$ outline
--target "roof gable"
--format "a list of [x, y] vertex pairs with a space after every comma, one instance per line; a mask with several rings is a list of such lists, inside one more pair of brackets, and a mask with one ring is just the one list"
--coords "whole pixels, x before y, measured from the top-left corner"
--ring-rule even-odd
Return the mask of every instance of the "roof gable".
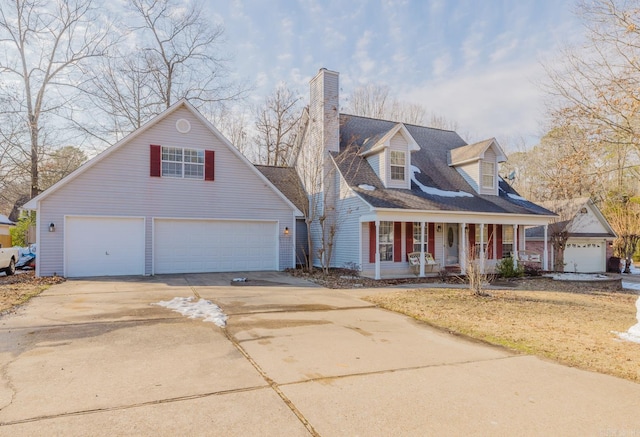
[[247, 170], [253, 172], [268, 187], [295, 211], [299, 212], [294, 204], [279, 190], [238, 151], [202, 114], [185, 99], [181, 99], [173, 105], [146, 123], [141, 127], [128, 135], [93, 158], [85, 163], [73, 172], [25, 204], [23, 208], [29, 210], [34, 210], [38, 208], [39, 202], [45, 199], [119, 150], [125, 147], [139, 137], [181, 109], [186, 109], [194, 117], [234, 155], [246, 166]]
[[486, 151], [492, 147], [497, 158], [497, 162], [506, 162], [506, 156], [504, 152], [497, 142], [495, 138], [491, 138], [477, 143], [460, 147], [450, 150], [449, 157], [449, 165], [456, 166], [484, 159]]
[[408, 151], [410, 152], [419, 150], [420, 148], [403, 123], [398, 123], [385, 133], [380, 133], [366, 139], [362, 145], [361, 154], [365, 157], [375, 153], [378, 153], [384, 149], [389, 147], [391, 139], [398, 133], [404, 138], [408, 145]]
[[7, 225], [12, 226], [16, 224], [7, 217], [7, 216], [0, 214], [0, 225]]
[[578, 234], [587, 234], [592, 235], [607, 234], [615, 237], [615, 232], [599, 209], [591, 199], [586, 197], [580, 198], [541, 202], [542, 205], [558, 214], [560, 220], [559, 225], [562, 229], [573, 235]]

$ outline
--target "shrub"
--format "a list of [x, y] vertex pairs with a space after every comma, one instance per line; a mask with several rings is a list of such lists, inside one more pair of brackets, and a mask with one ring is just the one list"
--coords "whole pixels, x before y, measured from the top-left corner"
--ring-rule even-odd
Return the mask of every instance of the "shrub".
[[29, 243], [28, 238], [29, 228], [36, 225], [36, 217], [35, 212], [29, 212], [23, 211], [18, 221], [14, 227], [10, 228], [10, 233], [13, 246], [17, 246], [26, 247]]
[[517, 267], [514, 267], [514, 262], [513, 258], [509, 256], [502, 259], [496, 266], [496, 271], [498, 275], [504, 278], [512, 278], [521, 277], [524, 275], [525, 269], [522, 265], [518, 264]]

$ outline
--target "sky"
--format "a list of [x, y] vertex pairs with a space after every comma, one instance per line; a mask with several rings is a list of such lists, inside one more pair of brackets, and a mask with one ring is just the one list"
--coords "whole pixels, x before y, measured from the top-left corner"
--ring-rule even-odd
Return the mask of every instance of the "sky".
[[341, 108], [347, 105], [350, 92], [358, 86], [371, 83], [388, 86], [392, 98], [423, 105], [428, 111], [456, 123], [460, 134], [470, 142], [496, 137], [504, 148], [523, 139], [528, 146], [536, 145], [543, 131], [545, 94], [539, 85], [546, 77], [540, 61], [551, 62], [566, 43], [580, 43], [584, 34], [582, 25], [574, 14], [575, 2], [571, 0], [344, 0], [236, 0], [224, 1], [204, 0], [209, 13], [225, 26], [226, 48], [233, 56], [232, 67], [238, 79], [248, 79], [254, 86], [250, 99], [258, 103], [282, 81], [308, 100], [308, 81], [323, 67], [340, 73]]

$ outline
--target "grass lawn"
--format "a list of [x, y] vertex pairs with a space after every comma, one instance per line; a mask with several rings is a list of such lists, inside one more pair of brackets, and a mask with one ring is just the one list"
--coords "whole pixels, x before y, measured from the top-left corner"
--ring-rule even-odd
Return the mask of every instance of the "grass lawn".
[[551, 359], [566, 365], [625, 378], [640, 383], [640, 344], [620, 340], [612, 331], [623, 332], [637, 323], [635, 303], [639, 295], [619, 293], [597, 292], [587, 294], [564, 292], [511, 290], [489, 290], [491, 297], [476, 297], [469, 290], [451, 289], [419, 289], [371, 296], [367, 300], [387, 309], [405, 314], [439, 328], [494, 344], [506, 347], [512, 350]]

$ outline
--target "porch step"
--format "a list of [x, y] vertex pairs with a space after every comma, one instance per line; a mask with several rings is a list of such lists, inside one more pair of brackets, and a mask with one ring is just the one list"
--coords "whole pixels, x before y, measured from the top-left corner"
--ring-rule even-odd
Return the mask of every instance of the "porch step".
[[447, 265], [449, 266], [445, 266], [445, 270], [450, 274], [461, 274], [461, 269], [459, 265]]

